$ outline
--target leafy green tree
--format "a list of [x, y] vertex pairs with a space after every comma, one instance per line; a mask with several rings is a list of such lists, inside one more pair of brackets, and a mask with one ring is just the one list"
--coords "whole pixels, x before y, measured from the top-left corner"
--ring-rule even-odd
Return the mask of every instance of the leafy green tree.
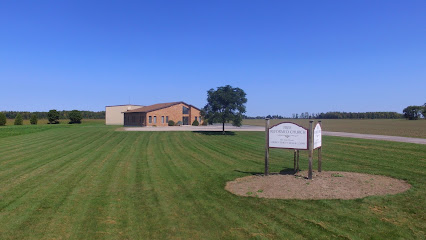
[[423, 108], [422, 106], [407, 106], [403, 111], [405, 118], [408, 118], [410, 120], [416, 120], [421, 116]]
[[30, 124], [35, 125], [37, 125], [38, 119], [36, 114], [32, 114], [30, 118]]
[[422, 112], [423, 118], [425, 118], [426, 120], [426, 102], [423, 106], [423, 108]]
[[59, 122], [59, 113], [58, 111], [53, 109], [54, 110], [50, 110], [47, 115], [48, 115], [48, 118], [49, 124], [58, 124]]
[[15, 119], [14, 124], [15, 125], [23, 125], [23, 119], [21, 114], [19, 113], [18, 113]]
[[192, 126], [199, 126], [199, 122], [196, 120], [194, 120], [192, 124]]
[[70, 122], [68, 123], [72, 124], [76, 123], [80, 124], [82, 119], [82, 115], [80, 111], [76, 110], [72, 110], [69, 114], [69, 116]]
[[6, 115], [2, 112], [0, 112], [0, 126], [2, 126], [6, 125]]
[[207, 92], [207, 103], [201, 112], [202, 116], [206, 119], [208, 119], [208, 123], [211, 124], [217, 122], [222, 123], [223, 134], [225, 134], [225, 123], [232, 121], [233, 126], [241, 126], [242, 122], [243, 113], [247, 112], [244, 104], [247, 102], [246, 93], [242, 89], [238, 88], [233, 88], [230, 84], [222, 87], [218, 87], [217, 90], [211, 89]]

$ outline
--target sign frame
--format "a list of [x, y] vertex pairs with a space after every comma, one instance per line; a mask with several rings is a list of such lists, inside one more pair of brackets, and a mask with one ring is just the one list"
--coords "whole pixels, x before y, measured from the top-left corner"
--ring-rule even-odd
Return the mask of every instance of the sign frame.
[[279, 123], [274, 125], [268, 128], [268, 145], [270, 145], [269, 140], [270, 139], [270, 135], [269, 131], [270, 129], [279, 125], [284, 124], [286, 123], [295, 125], [305, 130], [306, 132], [306, 148], [291, 148], [277, 147], [273, 147], [269, 146], [269, 148], [284, 149], [304, 150], [308, 150], [309, 148], [309, 130], [298, 124], [291, 122], [281, 122]]
[[[313, 130], [313, 149], [317, 149], [322, 147], [322, 129], [321, 122], [317, 122]], [[318, 126], [320, 130], [320, 136], [319, 134], [320, 141], [320, 145], [318, 146], [316, 146], [315, 139], [315, 130], [317, 127]]]

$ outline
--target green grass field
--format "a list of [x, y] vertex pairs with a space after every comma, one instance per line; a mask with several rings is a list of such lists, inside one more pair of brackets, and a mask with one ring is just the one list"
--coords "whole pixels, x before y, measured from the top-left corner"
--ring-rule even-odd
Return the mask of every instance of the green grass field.
[[[352, 200], [278, 200], [236, 196], [223, 189], [227, 181], [263, 171], [264, 147], [264, 132], [238, 132], [224, 136], [220, 134], [184, 132], [116, 132], [115, 128], [96, 124], [68, 125], [57, 125], [0, 127], [0, 239], [316, 239], [334, 238], [349, 239], [424, 239], [426, 227], [426, 146], [422, 145], [332, 137], [323, 137], [323, 170], [352, 171], [385, 175], [407, 180], [413, 188], [401, 194]], [[292, 151], [272, 149], [271, 154], [271, 170], [275, 172], [292, 167]], [[306, 170], [307, 158], [304, 152], [301, 161], [301, 167]], [[2, 134], [3, 131], [16, 131], [20, 134]]]
[[[421, 119], [419, 120], [391, 119], [361, 119], [363, 120], [355, 119], [322, 119], [323, 130], [325, 131], [357, 133], [370, 134], [407, 137], [426, 138], [426, 120]], [[309, 119], [273, 119], [269, 122], [273, 125], [283, 121], [294, 122], [307, 128], [309, 125]], [[244, 119], [243, 124], [251, 125], [265, 126], [265, 120], [261, 119]]]
[[[103, 124], [105, 123], [105, 119], [82, 119], [82, 123], [87, 124]], [[14, 124], [15, 119], [6, 119], [6, 126], [13, 126]], [[38, 119], [38, 124], [36, 125], [43, 125], [48, 124], [48, 120], [46, 119]], [[59, 120], [60, 124], [68, 124], [70, 120], [68, 119], [61, 119]], [[28, 119], [24, 120], [23, 121], [23, 125], [30, 125], [30, 120]]]
[[[0, 138], [10, 136], [14, 136], [24, 134], [39, 132], [47, 130], [62, 128], [77, 127], [82, 126], [78, 124], [68, 124], [69, 120], [60, 120], [60, 124], [55, 124], [51, 125], [46, 123], [48, 123], [47, 119], [40, 119], [37, 125], [30, 125], [29, 120], [24, 120], [24, 124], [20, 126], [13, 126], [14, 119], [7, 119], [7, 123], [6, 126], [0, 126]], [[83, 119], [81, 124], [85, 126], [92, 125], [102, 125], [106, 122], [102, 119]]]

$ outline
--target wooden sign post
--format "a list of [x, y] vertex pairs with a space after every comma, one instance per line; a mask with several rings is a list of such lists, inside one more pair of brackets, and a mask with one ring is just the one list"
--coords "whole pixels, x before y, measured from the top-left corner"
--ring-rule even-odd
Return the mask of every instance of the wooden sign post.
[[265, 176], [268, 176], [269, 174], [269, 118], [266, 118], [265, 125], [266, 142], [265, 149]]
[[299, 152], [300, 154], [299, 150], [295, 150], [297, 151], [297, 169], [296, 173], [298, 173], [300, 171], [299, 162], [299, 154], [300, 156]]
[[294, 172], [298, 171], [297, 170], [297, 150], [294, 150]]
[[[322, 170], [322, 133], [321, 131], [321, 145], [318, 149], [318, 172], [321, 172]], [[322, 131], [322, 127], [321, 121], [318, 121], [319, 126], [321, 130]]]
[[321, 172], [322, 170], [321, 165], [322, 159], [321, 155], [322, 141], [322, 129], [321, 120], [320, 122], [319, 120], [314, 129], [314, 134], [313, 141], [314, 141], [313, 145], [313, 149], [318, 149], [318, 172]]
[[312, 178], [312, 165], [313, 147], [313, 120], [310, 120], [309, 123], [309, 162], [308, 179], [311, 180]]

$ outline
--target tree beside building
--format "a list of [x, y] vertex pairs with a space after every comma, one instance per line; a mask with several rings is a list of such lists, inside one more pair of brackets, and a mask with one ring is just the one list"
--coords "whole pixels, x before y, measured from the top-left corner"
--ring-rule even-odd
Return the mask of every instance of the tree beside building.
[[230, 84], [222, 87], [218, 87], [215, 91], [212, 87], [207, 93], [207, 102], [208, 102], [202, 110], [202, 115], [204, 119], [208, 121], [209, 124], [216, 123], [222, 123], [222, 129], [224, 135], [225, 133], [225, 123], [230, 122], [235, 126], [241, 126], [242, 124], [243, 115], [246, 111], [245, 105], [247, 102], [246, 93], [242, 89], [238, 88], [233, 88]]

